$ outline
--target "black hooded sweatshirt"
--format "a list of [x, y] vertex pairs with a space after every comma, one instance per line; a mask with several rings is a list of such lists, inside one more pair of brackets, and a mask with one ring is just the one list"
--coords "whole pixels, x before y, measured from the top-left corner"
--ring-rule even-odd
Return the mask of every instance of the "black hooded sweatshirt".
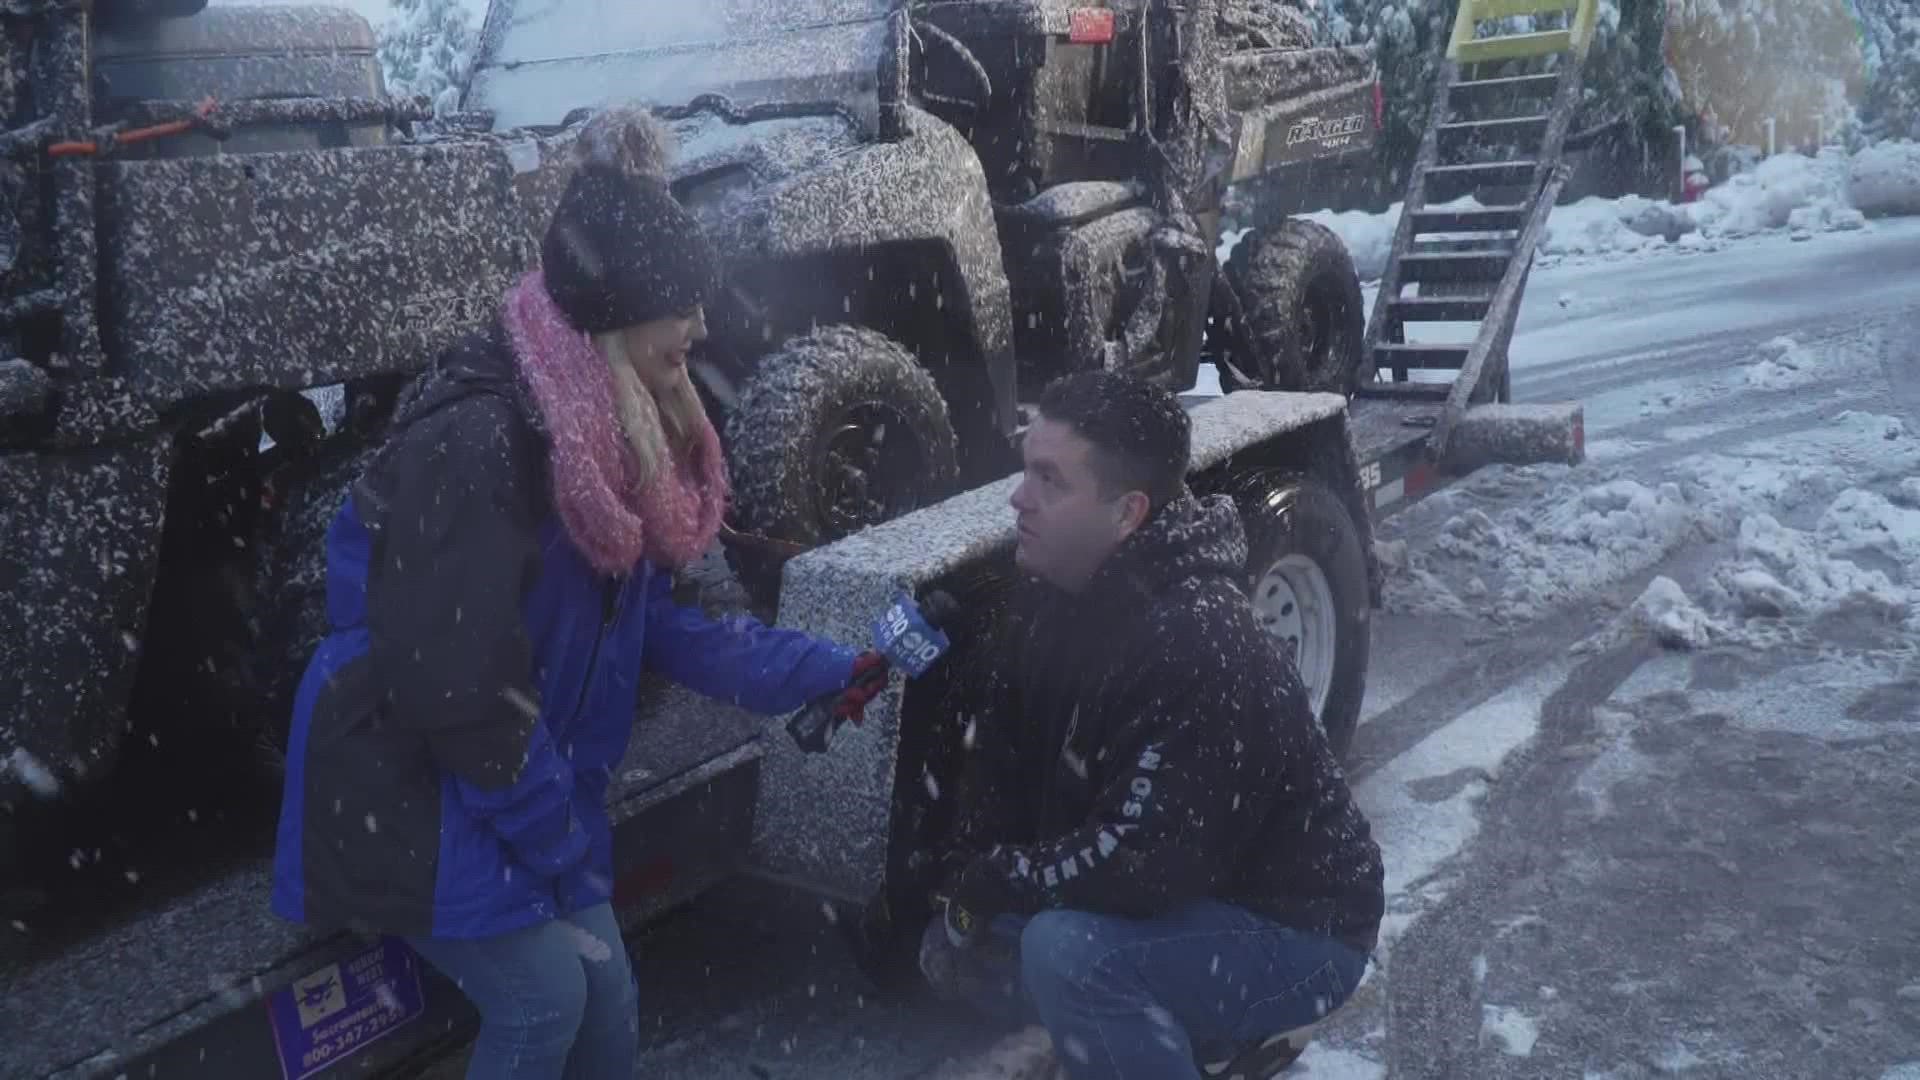
[[1384, 907], [1381, 854], [1316, 721], [1298, 674], [1259, 626], [1239, 585], [1247, 555], [1246, 536], [1231, 498], [1180, 496], [1116, 550], [1083, 591], [1073, 594], [1032, 582], [1003, 625], [995, 669], [981, 696], [961, 785], [958, 861], [981, 854], [1001, 877], [999, 909], [1027, 914], [1056, 907], [1147, 918], [1204, 898], [1235, 904], [1289, 927], [1372, 951]]

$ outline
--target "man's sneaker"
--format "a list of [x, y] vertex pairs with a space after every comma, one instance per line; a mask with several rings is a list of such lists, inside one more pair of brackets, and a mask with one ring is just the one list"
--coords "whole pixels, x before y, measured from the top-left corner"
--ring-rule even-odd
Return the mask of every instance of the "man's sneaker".
[[1313, 1027], [1304, 1027], [1272, 1036], [1262, 1042], [1245, 1048], [1230, 1059], [1201, 1064], [1202, 1074], [1212, 1080], [1268, 1080], [1277, 1077], [1302, 1055], [1311, 1037]]

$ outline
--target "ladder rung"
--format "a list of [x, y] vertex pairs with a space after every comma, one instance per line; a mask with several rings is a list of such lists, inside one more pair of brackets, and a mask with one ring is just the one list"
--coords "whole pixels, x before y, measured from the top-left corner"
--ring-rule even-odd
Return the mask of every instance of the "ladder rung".
[[1484, 21], [1542, 14], [1571, 12], [1576, 6], [1577, 0], [1464, 0], [1472, 5], [1472, 18], [1477, 21]]
[[1499, 183], [1502, 179], [1507, 183], [1523, 183], [1531, 180], [1535, 175], [1537, 162], [1528, 160], [1512, 160], [1509, 161], [1440, 165], [1430, 166], [1426, 171], [1428, 176], [1456, 177], [1464, 179], [1478, 179], [1485, 183]]
[[1458, 370], [1463, 367], [1471, 348], [1470, 344], [1400, 343], [1382, 343], [1375, 346], [1375, 364], [1377, 369], [1393, 369]]
[[1463, 195], [1481, 196], [1479, 201], [1486, 202], [1487, 189], [1532, 188], [1536, 175], [1536, 163], [1529, 160], [1485, 163], [1429, 166], [1425, 171], [1425, 199], [1435, 202], [1449, 202]]
[[[1379, 381], [1368, 383], [1361, 383], [1355, 393], [1361, 397], [1398, 400], [1433, 401], [1443, 401], [1451, 394], [1452, 383], [1402, 382]], [[1377, 369], [1386, 370], [1391, 365], [1377, 364]]]
[[1551, 96], [1557, 89], [1560, 79], [1559, 74], [1533, 74], [1527, 75], [1470, 80], [1457, 80], [1452, 84], [1451, 91], [1465, 96], [1498, 95], [1502, 94]]
[[1513, 235], [1507, 235], [1485, 232], [1458, 234], [1433, 234], [1431, 238], [1415, 237], [1406, 251], [1408, 255], [1491, 254], [1497, 251], [1503, 254], [1510, 251], [1518, 239], [1517, 230], [1507, 230]]
[[1406, 282], [1439, 282], [1443, 283], [1497, 281], [1504, 275], [1513, 254], [1509, 250], [1490, 249], [1478, 251], [1435, 253], [1408, 253], [1399, 260], [1400, 280]]
[[1563, 29], [1541, 32], [1476, 39], [1460, 44], [1453, 52], [1453, 59], [1459, 63], [1478, 63], [1526, 58], [1570, 51], [1572, 47], [1572, 34], [1570, 30]]
[[1414, 211], [1414, 234], [1435, 232], [1517, 230], [1523, 226], [1529, 207], [1522, 205], [1511, 205], [1457, 209], [1431, 208]]
[[1537, 129], [1543, 136], [1551, 118], [1546, 115], [1523, 116], [1456, 122], [1442, 125], [1439, 130], [1442, 136], [1464, 137], [1469, 141], [1482, 136], [1497, 138], [1512, 138], [1531, 129]]
[[1490, 309], [1493, 297], [1491, 293], [1465, 295], [1401, 297], [1389, 300], [1389, 312], [1398, 322], [1459, 322], [1478, 321], [1484, 318]]

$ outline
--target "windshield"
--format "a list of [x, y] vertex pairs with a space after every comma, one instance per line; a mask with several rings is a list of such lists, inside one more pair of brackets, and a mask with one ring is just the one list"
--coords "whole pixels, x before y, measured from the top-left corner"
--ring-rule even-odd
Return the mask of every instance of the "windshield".
[[704, 93], [722, 93], [742, 107], [769, 102], [839, 102], [863, 116], [874, 112], [878, 64], [886, 34], [884, 18], [894, 0], [493, 0], [464, 107], [493, 110], [499, 127], [558, 123], [571, 109], [633, 99], [656, 105], [682, 104]]

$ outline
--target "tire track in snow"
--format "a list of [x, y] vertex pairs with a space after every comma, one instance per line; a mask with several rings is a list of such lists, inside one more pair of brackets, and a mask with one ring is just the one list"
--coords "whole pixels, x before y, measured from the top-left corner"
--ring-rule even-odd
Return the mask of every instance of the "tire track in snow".
[[1549, 795], [1567, 785], [1584, 762], [1557, 763], [1562, 751], [1592, 734], [1593, 710], [1658, 650], [1638, 640], [1597, 655], [1578, 665], [1541, 707], [1539, 728], [1532, 742], [1510, 758], [1481, 808], [1481, 842], [1475, 845], [1474, 858], [1445, 896], [1408, 928], [1396, 947], [1386, 1004], [1393, 1023], [1387, 1054], [1391, 1076], [1430, 1080], [1472, 1075], [1484, 1017], [1474, 958], [1482, 953], [1490, 929], [1483, 915], [1491, 895], [1506, 879], [1527, 874], [1536, 844], [1554, 834], [1553, 818], [1537, 816], [1537, 808], [1557, 805]]
[[[1754, 361], [1765, 342], [1788, 336], [1809, 351], [1844, 350], [1853, 351], [1870, 347], [1872, 338], [1890, 330], [1882, 321], [1837, 320], [1797, 330], [1790, 326], [1776, 326], [1763, 331], [1726, 335], [1673, 348], [1629, 350], [1619, 358], [1569, 362], [1565, 370], [1541, 376], [1536, 368], [1518, 367], [1513, 371], [1517, 400], [1581, 400], [1601, 394], [1654, 384], [1670, 378], [1701, 377], [1733, 374]], [[1762, 388], [1735, 390], [1735, 397], [1778, 392]], [[1858, 376], [1816, 381], [1858, 384]], [[1727, 402], [1723, 396], [1715, 401], [1724, 413]], [[1859, 365], [1864, 372], [1871, 366], [1863, 359]]]
[[1724, 430], [1692, 439], [1679, 441], [1627, 453], [1605, 462], [1610, 474], [1654, 475], [1683, 460], [1709, 454], [1729, 452], [1756, 442], [1771, 441], [1821, 428], [1837, 414], [1846, 411], [1873, 412], [1886, 403], [1884, 395], [1837, 398], [1812, 408], [1773, 419], [1729, 426]]

